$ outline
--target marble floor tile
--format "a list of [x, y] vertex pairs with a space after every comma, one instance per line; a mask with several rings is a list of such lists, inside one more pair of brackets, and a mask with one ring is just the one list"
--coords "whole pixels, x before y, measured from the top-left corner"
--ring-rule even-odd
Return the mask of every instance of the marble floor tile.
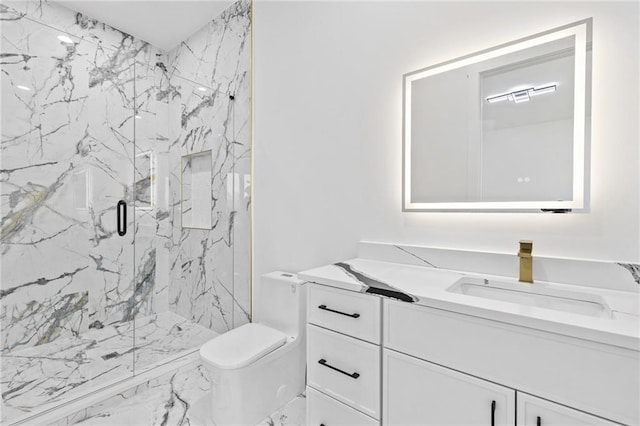
[[210, 388], [210, 384], [206, 371], [203, 366], [196, 362], [166, 374], [137, 387], [134, 392], [125, 392], [97, 407], [88, 407], [85, 418], [70, 419], [69, 424], [96, 425], [119, 425], [123, 426], [134, 425], [193, 425], [198, 423], [190, 419], [193, 415], [192, 407], [196, 402], [206, 395]]
[[275, 413], [274, 413], [257, 426], [304, 426], [306, 423], [306, 398], [304, 394], [301, 394]]
[[171, 312], [165, 312], [117, 325], [91, 330], [77, 337], [58, 339], [49, 343], [3, 354], [1, 378], [2, 404], [2, 424], [16, 420], [30, 413], [54, 407], [64, 401], [70, 400], [107, 385], [131, 376], [134, 371], [138, 373], [167, 360], [191, 351], [215, 336], [215, 332], [193, 323]]
[[[124, 392], [97, 407], [88, 407], [82, 416], [69, 417], [68, 423], [55, 423], [59, 424], [106, 425], [113, 426], [176, 425], [211, 426], [201, 414], [202, 400], [209, 394], [210, 384], [206, 369], [198, 362], [182, 367], [137, 387], [134, 392]], [[276, 412], [261, 422], [258, 426], [300, 426], [305, 424], [306, 400], [305, 395], [300, 395]]]

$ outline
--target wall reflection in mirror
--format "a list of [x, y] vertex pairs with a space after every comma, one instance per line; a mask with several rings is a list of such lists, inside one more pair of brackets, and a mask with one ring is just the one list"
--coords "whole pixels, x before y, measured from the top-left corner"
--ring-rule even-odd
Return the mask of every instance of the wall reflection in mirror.
[[585, 208], [585, 160], [588, 146], [587, 131], [590, 124], [590, 45], [591, 21], [587, 20], [431, 67], [406, 74], [404, 80], [404, 183], [403, 206], [405, 210], [478, 210], [567, 211]]

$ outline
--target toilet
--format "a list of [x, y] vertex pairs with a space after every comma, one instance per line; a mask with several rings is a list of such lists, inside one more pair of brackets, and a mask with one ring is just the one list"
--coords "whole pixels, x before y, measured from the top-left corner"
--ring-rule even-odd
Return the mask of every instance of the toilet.
[[246, 324], [216, 337], [203, 345], [200, 350], [200, 357], [209, 374], [211, 382], [211, 394], [208, 398], [207, 420], [218, 426], [255, 425], [303, 392], [305, 385], [305, 344], [306, 294], [304, 283], [294, 274], [282, 272], [272, 272], [262, 276], [255, 290], [256, 301], [252, 323]]

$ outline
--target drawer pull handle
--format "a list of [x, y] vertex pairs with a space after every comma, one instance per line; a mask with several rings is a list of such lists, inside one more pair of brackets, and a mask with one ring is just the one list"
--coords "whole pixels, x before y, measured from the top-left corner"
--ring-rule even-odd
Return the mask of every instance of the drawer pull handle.
[[495, 418], [496, 402], [494, 399], [491, 404], [491, 426], [495, 426]]
[[541, 417], [539, 416], [537, 416], [536, 424], [537, 426], [541, 426], [542, 424]]
[[343, 312], [335, 310], [329, 308], [325, 305], [324, 304], [318, 306], [319, 309], [331, 312], [350, 317], [355, 318], [359, 318], [360, 316], [360, 314], [356, 313], [350, 314]]
[[350, 377], [354, 379], [357, 379], [360, 375], [360, 374], [356, 372], [352, 373], [348, 373], [336, 367], [329, 365], [325, 359], [319, 359], [318, 363], [335, 371], [339, 372]]

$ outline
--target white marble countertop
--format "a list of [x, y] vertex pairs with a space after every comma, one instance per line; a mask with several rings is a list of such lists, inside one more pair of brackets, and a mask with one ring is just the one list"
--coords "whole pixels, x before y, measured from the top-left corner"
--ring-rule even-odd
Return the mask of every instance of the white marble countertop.
[[[640, 297], [637, 293], [538, 281], [533, 284], [519, 283], [515, 278], [454, 271], [357, 258], [300, 272], [298, 276], [303, 280], [358, 292], [365, 292], [369, 287], [366, 283], [378, 282], [406, 294], [411, 295], [418, 305], [446, 310], [554, 333], [640, 351]], [[451, 292], [446, 290], [462, 277], [486, 278], [492, 281], [511, 282], [515, 285], [545, 287], [565, 291], [585, 293], [601, 297], [611, 309], [611, 314], [606, 317], [598, 317], [560, 311]]]

